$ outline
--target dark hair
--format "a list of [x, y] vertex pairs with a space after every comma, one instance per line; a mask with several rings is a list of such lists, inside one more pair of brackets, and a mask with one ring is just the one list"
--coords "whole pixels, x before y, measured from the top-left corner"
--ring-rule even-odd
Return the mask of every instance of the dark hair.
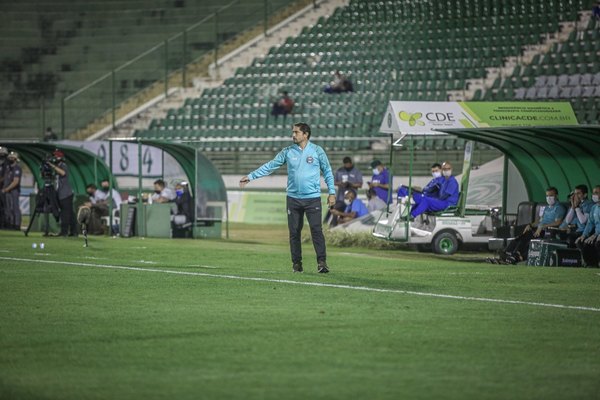
[[352, 159], [349, 157], [347, 156], [343, 158], [343, 164], [352, 163]]
[[353, 189], [348, 189], [344, 192], [344, 196], [347, 193], [352, 193], [356, 199], [357, 195], [357, 194], [355, 190]]
[[92, 189], [96, 190], [97, 188], [98, 187], [94, 184], [89, 184], [86, 186], [86, 190], [88, 189]]
[[546, 189], [546, 192], [550, 191], [554, 191], [557, 197], [559, 193], [557, 188], [552, 186]]
[[436, 162], [437, 163], [433, 163], [430, 168], [433, 169], [433, 168], [437, 168], [441, 169], [442, 168], [441, 164]]
[[153, 182], [155, 183], [153, 184], [158, 185], [165, 187], [165, 183], [164, 180], [160, 179], [157, 179], [157, 180]]
[[307, 134], [308, 135], [308, 139], [310, 139], [311, 135], [311, 130], [309, 125], [303, 122], [299, 122], [294, 124], [295, 127], [299, 128], [300, 131]]
[[579, 185], [578, 184], [575, 188], [576, 190], [580, 190], [583, 194], [588, 194], [588, 189], [587, 185], [583, 184]]

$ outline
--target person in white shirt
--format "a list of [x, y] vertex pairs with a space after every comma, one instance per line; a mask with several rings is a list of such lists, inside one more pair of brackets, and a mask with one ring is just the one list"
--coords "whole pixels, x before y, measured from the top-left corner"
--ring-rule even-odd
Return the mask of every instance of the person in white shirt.
[[175, 192], [169, 188], [167, 188], [165, 182], [161, 179], [159, 179], [154, 182], [154, 192], [151, 197], [152, 202], [163, 203], [171, 202], [175, 200], [176, 196]]
[[[113, 203], [113, 207], [118, 210], [120, 210], [120, 206], [122, 203], [122, 198], [120, 194], [117, 190], [113, 188], [111, 192]], [[105, 179], [101, 181], [101, 191], [105, 194], [108, 199], [108, 195], [110, 187], [110, 183], [108, 179]]]

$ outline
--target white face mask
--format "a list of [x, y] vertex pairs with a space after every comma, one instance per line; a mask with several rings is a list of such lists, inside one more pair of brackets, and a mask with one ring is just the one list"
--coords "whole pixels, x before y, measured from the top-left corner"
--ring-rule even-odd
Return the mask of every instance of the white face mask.
[[555, 204], [556, 200], [557, 199], [553, 196], [548, 196], [547, 195], [546, 200], [548, 204], [548, 205], [553, 206]]
[[596, 203], [600, 201], [600, 196], [595, 194], [593, 195], [592, 196], [592, 200], [595, 204]]
[[442, 176], [442, 173], [439, 171], [435, 171], [437, 172], [432, 172], [433, 179], [434, 178], [438, 178]]
[[373, 175], [379, 175], [380, 173], [378, 169], [377, 168], [373, 168], [372, 173], [373, 171]]
[[352, 201], [349, 199], [344, 199], [344, 203], [348, 206], [351, 205]]
[[452, 170], [443, 170], [442, 173], [444, 177], [450, 177], [452, 174]]

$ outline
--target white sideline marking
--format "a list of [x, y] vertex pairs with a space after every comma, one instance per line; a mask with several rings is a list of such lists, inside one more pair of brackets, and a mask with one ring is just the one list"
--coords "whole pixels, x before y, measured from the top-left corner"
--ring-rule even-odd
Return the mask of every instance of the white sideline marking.
[[168, 270], [111, 265], [96, 264], [75, 262], [32, 259], [28, 259], [11, 257], [0, 257], [0, 259], [5, 260], [65, 265], [134, 271], [205, 277], [238, 280], [275, 283], [332, 288], [355, 290], [385, 293], [394, 293], [448, 299], [463, 300], [507, 304], [514, 304], [553, 308], [600, 312], [600, 308], [584, 306], [576, 306], [548, 303], [533, 302], [525, 301], [487, 298], [442, 294], [394, 289], [375, 288], [362, 286], [354, 286], [342, 284], [297, 281], [282, 279], [277, 279], [217, 274], [184, 271]]

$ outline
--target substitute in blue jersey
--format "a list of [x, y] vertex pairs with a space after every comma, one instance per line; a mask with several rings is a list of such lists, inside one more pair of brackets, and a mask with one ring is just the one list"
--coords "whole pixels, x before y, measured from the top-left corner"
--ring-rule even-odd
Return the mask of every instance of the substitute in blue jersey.
[[335, 189], [333, 175], [329, 161], [325, 152], [320, 146], [310, 142], [311, 132], [309, 125], [305, 123], [295, 123], [292, 130], [292, 140], [294, 144], [285, 148], [276, 155], [274, 159], [266, 163], [240, 180], [240, 187], [244, 187], [251, 181], [271, 174], [284, 164], [287, 164], [288, 179], [287, 188], [287, 208], [291, 255], [294, 272], [303, 272], [302, 262], [301, 235], [305, 213], [309, 223], [313, 243], [317, 257], [318, 273], [325, 273], [329, 272], [326, 260], [326, 247], [322, 229], [322, 220], [320, 178], [322, 173], [328, 189], [328, 205], [331, 207], [335, 205]]

